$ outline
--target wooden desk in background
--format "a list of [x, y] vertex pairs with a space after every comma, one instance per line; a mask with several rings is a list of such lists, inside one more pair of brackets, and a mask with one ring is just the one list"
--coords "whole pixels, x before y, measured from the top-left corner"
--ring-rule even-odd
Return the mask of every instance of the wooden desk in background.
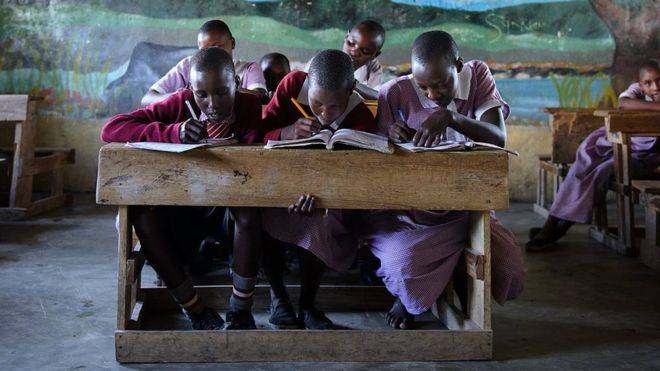
[[[127, 148], [122, 144], [108, 144], [100, 150], [97, 195], [97, 203], [119, 206], [118, 311], [115, 338], [117, 360], [123, 362], [300, 361], [411, 361], [492, 359], [491, 295], [490, 290], [490, 210], [508, 208], [508, 156], [501, 152], [396, 153], [392, 155], [360, 150], [267, 150], [253, 146], [216, 147], [179, 154], [152, 152]], [[460, 310], [451, 290], [432, 309], [439, 322], [436, 328], [406, 331], [387, 329], [353, 329], [320, 331], [298, 330], [187, 331], [176, 329], [162, 330], [144, 328], [145, 319], [166, 311], [175, 312], [179, 309], [165, 288], [142, 288], [140, 282], [144, 258], [138, 248], [133, 248], [129, 219], [130, 205], [157, 205], [286, 207], [302, 193], [315, 194], [320, 208], [470, 210], [471, 248], [465, 251], [465, 270], [468, 281], [468, 307]], [[319, 293], [319, 306], [330, 312], [387, 312], [393, 300], [383, 287], [361, 286], [322, 286]], [[225, 308], [232, 286], [207, 286], [199, 288], [200, 294], [216, 309]], [[265, 311], [269, 305], [268, 286], [259, 286], [255, 295], [255, 311]], [[294, 287], [292, 300], [297, 300]]]
[[622, 254], [630, 256], [636, 256], [639, 250], [637, 245], [636, 238], [642, 238], [641, 231], [635, 231], [634, 214], [634, 205], [637, 200], [635, 190], [632, 186], [633, 179], [637, 179], [632, 172], [631, 142], [633, 137], [660, 137], [660, 112], [642, 111], [607, 111], [603, 110], [594, 112], [595, 116], [604, 120], [609, 141], [613, 143], [613, 150], [615, 173], [615, 177], [609, 188], [616, 193], [617, 207], [617, 226], [616, 230], [608, 227], [606, 204], [601, 204], [597, 211], [596, 226], [590, 229], [590, 233], [593, 238]]
[[[64, 165], [75, 163], [75, 153], [73, 149], [67, 148], [36, 148], [35, 140], [36, 136], [36, 128], [35, 115], [37, 104], [43, 98], [31, 97], [24, 95], [0, 95], [0, 124], [10, 124], [15, 125], [14, 147], [10, 148], [0, 148], [0, 158], [12, 158], [11, 181], [8, 207], [0, 207], [0, 219], [19, 219], [59, 207], [71, 201], [70, 196], [64, 193], [63, 188], [64, 175], [63, 170]], [[41, 173], [50, 173], [50, 194], [44, 198], [37, 200], [33, 199], [33, 186], [34, 176]]]

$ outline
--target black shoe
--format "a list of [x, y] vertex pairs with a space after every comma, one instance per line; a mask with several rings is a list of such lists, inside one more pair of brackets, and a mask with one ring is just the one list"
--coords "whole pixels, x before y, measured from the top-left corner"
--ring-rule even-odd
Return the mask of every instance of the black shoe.
[[184, 311], [187, 317], [191, 320], [193, 329], [196, 330], [222, 330], [224, 326], [225, 322], [217, 312], [211, 308], [205, 307], [201, 312], [197, 314], [190, 313]]
[[275, 307], [271, 306], [271, 315], [268, 321], [271, 326], [276, 329], [294, 329], [298, 328], [299, 324], [293, 307], [291, 303], [287, 302], [281, 302]]
[[308, 329], [317, 330], [333, 329], [333, 323], [322, 311], [315, 309], [310, 310], [301, 310], [301, 313], [299, 319], [301, 327]]
[[225, 330], [239, 330], [256, 329], [256, 324], [253, 316], [250, 311], [242, 310], [236, 311], [228, 311], [226, 315], [226, 321]]

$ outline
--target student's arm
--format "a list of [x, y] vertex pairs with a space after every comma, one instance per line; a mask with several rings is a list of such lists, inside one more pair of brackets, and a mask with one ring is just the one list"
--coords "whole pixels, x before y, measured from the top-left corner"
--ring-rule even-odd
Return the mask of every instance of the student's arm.
[[105, 142], [135, 142], [144, 141], [177, 143], [181, 143], [180, 132], [181, 122], [189, 118], [190, 114], [186, 110], [182, 111], [184, 104], [180, 94], [169, 97], [164, 101], [130, 113], [116, 115], [103, 125], [101, 132], [101, 139]]
[[150, 89], [141, 100], [140, 105], [141, 103], [141, 107], [145, 107], [150, 105], [156, 103], [160, 102], [166, 99], [172, 95], [176, 93], [176, 92], [167, 93], [163, 94], [158, 92], [158, 91]]
[[355, 90], [365, 99], [373, 100], [377, 100], [378, 98], [378, 91], [358, 82], [357, 82], [355, 86]]
[[[291, 101], [291, 97], [296, 97], [300, 91], [306, 75], [302, 72], [291, 72], [280, 83], [277, 88], [274, 96], [264, 110], [262, 117], [263, 126], [265, 134], [264, 141], [286, 139], [291, 139], [287, 133], [290, 129], [289, 127], [297, 123], [288, 121], [295, 117], [300, 117], [300, 113], [296, 113], [296, 109]], [[284, 131], [285, 135], [281, 136]]]
[[396, 143], [407, 142], [411, 141], [415, 132], [414, 129], [410, 128], [405, 121], [405, 113], [403, 108], [402, 95], [401, 89], [398, 84], [386, 84], [379, 92], [378, 104], [376, 117], [378, 130], [379, 133], [386, 136], [392, 141]]
[[239, 88], [239, 91], [242, 91], [246, 93], [250, 93], [257, 96], [263, 103], [267, 103], [268, 99], [266, 87], [266, 83], [264, 75], [262, 70], [258, 63], [253, 62], [248, 64], [248, 65], [243, 73], [241, 80], [244, 81]]
[[660, 111], [660, 102], [651, 102], [639, 99], [635, 99], [627, 97], [620, 97], [618, 101], [618, 106], [619, 110], [641, 110], [656, 111]]
[[238, 111], [237, 122], [240, 125], [237, 131], [240, 135], [241, 142], [244, 143], [249, 144], [262, 142], [261, 123], [261, 105], [256, 97], [250, 94], [237, 93], [236, 104], [239, 107], [234, 108]]
[[163, 101], [173, 94], [186, 88], [189, 80], [188, 75], [190, 71], [190, 58], [185, 58], [180, 61], [155, 83], [151, 86], [149, 90], [141, 100], [141, 106], [145, 107], [151, 104]]
[[356, 106], [353, 109], [345, 118], [343, 127], [345, 128], [372, 133], [374, 133], [378, 130], [375, 119], [373, 115], [369, 109], [364, 103], [361, 103]]

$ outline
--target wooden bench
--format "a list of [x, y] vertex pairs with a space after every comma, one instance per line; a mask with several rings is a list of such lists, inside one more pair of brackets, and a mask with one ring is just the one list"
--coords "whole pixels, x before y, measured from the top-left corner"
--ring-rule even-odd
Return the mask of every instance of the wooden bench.
[[[550, 155], [539, 155], [538, 160], [538, 174], [536, 202], [533, 206], [535, 212], [545, 218], [549, 217], [549, 209], [559, 188], [571, 165], [575, 160], [576, 151], [582, 141], [592, 132], [603, 125], [603, 120], [593, 116], [594, 110], [585, 108], [544, 108], [540, 110], [550, 114], [550, 125], [552, 137], [552, 147]], [[549, 180], [551, 185], [547, 184]]]
[[[121, 362], [302, 361], [414, 361], [491, 359], [493, 352], [491, 318], [490, 268], [490, 210], [508, 208], [508, 159], [506, 153], [496, 152], [396, 153], [392, 155], [360, 150], [265, 150], [259, 146], [235, 146], [196, 150], [183, 154], [150, 152], [127, 148], [122, 144], [108, 144], [100, 150], [96, 200], [101, 204], [119, 206], [118, 301], [117, 329], [115, 333], [116, 357]], [[197, 331], [172, 328], [150, 329], [146, 324], [161, 315], [180, 311], [165, 288], [141, 288], [141, 274], [144, 258], [138, 247], [134, 249], [129, 217], [130, 205], [207, 205], [285, 207], [301, 193], [314, 193], [321, 208], [470, 210], [470, 248], [466, 251], [464, 269], [468, 283], [466, 308], [460, 308], [453, 292], [447, 291], [433, 308], [434, 319], [424, 328], [408, 331], [392, 330], [384, 325], [384, 317], [376, 315], [380, 328], [370, 327], [324, 331], [295, 330]], [[386, 312], [394, 300], [383, 287], [347, 286], [322, 286], [319, 293], [319, 306], [330, 312]], [[201, 295], [216, 309], [225, 309], [232, 286], [207, 286], [198, 288]], [[269, 303], [268, 286], [257, 288], [254, 312], [267, 310]]]
[[639, 258], [644, 264], [655, 270], [660, 272], [660, 235], [658, 235], [660, 219], [660, 181], [656, 180], [632, 180], [632, 187], [639, 193], [639, 200], [645, 209], [645, 237], [641, 244]]
[[633, 137], [660, 137], [660, 113], [647, 111], [595, 111], [594, 115], [604, 120], [608, 138], [613, 145], [615, 178], [610, 185], [610, 190], [615, 193], [617, 206], [617, 228], [611, 228], [608, 223], [606, 203], [602, 202], [597, 206], [596, 215], [596, 225], [590, 229], [590, 235], [595, 239], [623, 255], [632, 256], [637, 256], [639, 252], [639, 244], [643, 236], [643, 231], [635, 228], [634, 215], [634, 206], [638, 197], [631, 181], [638, 179], [632, 172], [631, 141]]
[[[15, 125], [14, 147], [8, 148], [0, 148], [0, 158], [12, 159], [11, 181], [8, 207], [0, 207], [0, 219], [19, 219], [59, 207], [71, 201], [70, 196], [64, 193], [63, 183], [64, 179], [64, 165], [75, 163], [75, 153], [73, 149], [67, 148], [36, 148], [35, 144], [36, 130], [36, 124], [34, 118], [37, 104], [42, 99], [25, 95], [0, 95], [0, 124], [6, 123]], [[33, 199], [33, 186], [34, 176], [43, 173], [50, 173], [49, 183], [50, 192], [46, 197], [37, 200]]]

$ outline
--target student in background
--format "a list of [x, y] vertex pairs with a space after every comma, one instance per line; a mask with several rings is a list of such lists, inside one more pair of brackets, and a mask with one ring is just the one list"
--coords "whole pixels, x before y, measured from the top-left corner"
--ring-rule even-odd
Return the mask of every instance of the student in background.
[[[190, 278], [183, 265], [192, 258], [196, 248], [205, 237], [216, 232], [221, 227], [225, 209], [221, 208], [165, 206], [131, 206], [130, 211], [130, 220], [140, 240], [144, 254], [192, 323], [192, 327], [197, 330], [250, 329], [257, 328], [251, 313], [253, 292], [260, 258], [261, 238], [261, 228], [258, 211], [248, 208], [233, 208], [229, 210], [235, 221], [233, 282], [234, 288], [225, 322], [215, 310], [207, 307], [194, 288]], [[172, 94], [162, 101], [131, 113], [118, 115], [110, 119], [102, 128], [101, 139], [106, 142], [128, 142], [149, 141], [173, 143], [197, 143], [206, 138], [219, 138], [233, 134], [243, 143], [254, 143], [259, 137], [261, 104], [255, 95], [237, 92], [234, 67], [230, 54], [219, 48], [200, 49], [190, 60], [190, 77], [191, 87]]]
[[274, 94], [277, 87], [281, 81], [290, 71], [290, 65], [289, 61], [285, 55], [278, 53], [269, 53], [261, 58], [260, 65], [266, 81], [267, 93], [267, 99], [270, 100]]
[[[575, 163], [571, 167], [556, 196], [545, 223], [538, 233], [526, 244], [527, 251], [540, 251], [550, 246], [563, 237], [574, 223], [590, 223], [594, 204], [600, 200], [604, 201], [610, 180], [614, 174], [613, 145], [608, 141], [605, 128], [601, 127], [590, 134], [578, 147]], [[649, 110], [660, 111], [660, 67], [657, 60], [649, 60], [640, 67], [638, 80], [619, 96], [619, 110]], [[645, 177], [660, 165], [660, 146], [656, 137], [633, 137], [632, 142], [632, 163], [635, 176]]]
[[[142, 99], [141, 104], [143, 106], [158, 102], [179, 91], [188, 88], [190, 84], [189, 76], [190, 74], [191, 56], [182, 60], [152, 86]], [[197, 44], [199, 49], [214, 47], [224, 49], [231, 57], [236, 43], [227, 24], [220, 20], [211, 20], [201, 26], [198, 33]], [[260, 99], [266, 96], [266, 88], [264, 76], [258, 63], [238, 60], [233, 60], [236, 75], [239, 85], [239, 91], [256, 95]]]
[[[487, 65], [479, 60], [464, 62], [451, 35], [442, 31], [429, 31], [417, 37], [412, 47], [412, 74], [389, 81], [381, 88], [378, 106], [378, 123], [380, 131], [396, 142], [411, 142], [420, 146], [430, 146], [444, 138], [459, 141], [469, 139], [503, 146], [506, 138], [505, 119], [509, 113], [509, 108], [500, 95]], [[407, 211], [375, 210], [361, 213], [359, 235], [368, 242], [374, 255], [380, 259], [381, 265], [377, 272], [390, 292], [396, 297], [395, 302], [387, 315], [388, 325], [399, 329], [413, 328], [414, 316], [427, 311], [444, 290], [464, 249], [468, 246], [468, 213], [461, 211], [443, 211], [415, 210]], [[513, 234], [493, 217], [491, 221], [492, 293], [496, 301], [501, 304], [518, 296], [522, 292], [525, 273], [522, 251], [515, 243]]]
[[[378, 99], [378, 91], [383, 82], [383, 69], [377, 58], [380, 54], [385, 41], [385, 30], [379, 23], [371, 20], [365, 20], [352, 27], [347, 33], [344, 39], [342, 50], [351, 58], [354, 70], [354, 77], [356, 81], [355, 91], [364, 99], [374, 100]], [[304, 69], [307, 71], [311, 62], [311, 60]]]
[[[296, 213], [296, 209], [289, 208], [290, 216], [285, 209], [263, 209], [262, 220], [264, 230], [274, 239], [299, 246], [298, 252], [301, 276], [301, 291], [298, 320], [283, 281], [284, 248], [271, 244], [263, 248], [263, 258], [264, 270], [271, 285], [271, 311], [270, 324], [275, 328], [301, 327], [312, 329], [326, 329], [332, 327], [332, 322], [315, 305], [316, 294], [326, 265], [338, 270], [347, 270], [354, 260], [358, 244], [351, 232], [351, 213], [343, 210], [331, 210], [327, 213], [316, 213], [310, 217]], [[374, 117], [355, 92], [352, 62], [346, 54], [338, 50], [324, 50], [317, 54], [312, 61], [308, 73], [297, 71], [288, 74], [278, 86], [275, 95], [263, 112], [263, 124], [267, 132], [264, 138], [273, 140], [307, 138], [326, 128], [333, 130], [344, 128], [372, 132], [376, 130]], [[303, 196], [297, 205], [311, 202], [311, 197]], [[290, 99], [296, 99], [305, 113], [301, 112]]]

